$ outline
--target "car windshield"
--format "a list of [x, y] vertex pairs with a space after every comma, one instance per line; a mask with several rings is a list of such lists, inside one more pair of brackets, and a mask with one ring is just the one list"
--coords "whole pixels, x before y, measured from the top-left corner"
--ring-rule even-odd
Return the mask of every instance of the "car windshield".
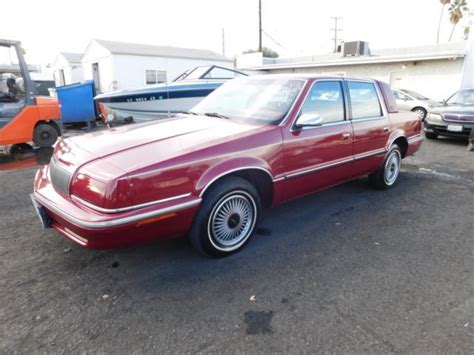
[[449, 98], [446, 102], [447, 105], [474, 105], [474, 89], [469, 89], [465, 90], [462, 90], [457, 92]]
[[416, 92], [409, 90], [404, 90], [406, 89], [402, 90], [401, 91], [419, 100], [430, 100], [430, 99]]
[[280, 122], [286, 115], [304, 85], [304, 80], [276, 78], [237, 78], [223, 85], [208, 96], [192, 109], [193, 112], [229, 118], [242, 119], [274, 124]]

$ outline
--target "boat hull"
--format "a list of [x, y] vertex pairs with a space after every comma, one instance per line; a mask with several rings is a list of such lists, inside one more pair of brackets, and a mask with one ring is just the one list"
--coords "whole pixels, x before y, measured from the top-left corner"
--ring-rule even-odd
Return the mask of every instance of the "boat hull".
[[96, 97], [96, 101], [104, 107], [103, 114], [107, 116], [112, 115], [114, 121], [128, 120], [136, 122], [148, 121], [171, 116], [179, 112], [188, 111], [218, 87], [224, 83], [215, 81], [214, 83], [200, 83], [194, 84], [162, 86], [143, 89], [131, 90], [105, 95], [100, 95]]

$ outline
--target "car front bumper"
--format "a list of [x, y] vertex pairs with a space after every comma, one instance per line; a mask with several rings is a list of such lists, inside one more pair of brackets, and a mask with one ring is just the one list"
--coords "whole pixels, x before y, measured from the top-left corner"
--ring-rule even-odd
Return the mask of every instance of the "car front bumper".
[[[451, 122], [435, 123], [430, 122], [427, 120], [425, 120], [424, 125], [424, 131], [428, 133], [433, 133], [438, 135], [454, 137], [463, 137], [467, 138], [470, 134], [474, 127], [474, 123], [449, 123]], [[453, 131], [448, 129], [448, 125], [462, 126], [462, 130], [458, 131]]]
[[161, 239], [168, 239], [186, 233], [190, 228], [195, 214], [202, 199], [191, 196], [182, 199], [140, 209], [121, 213], [103, 213], [95, 211], [69, 198], [58, 193], [40, 170], [36, 175], [34, 192], [31, 197], [36, 210], [44, 227], [52, 227], [69, 239], [84, 247], [92, 249], [104, 249], [129, 246], [149, 241]]

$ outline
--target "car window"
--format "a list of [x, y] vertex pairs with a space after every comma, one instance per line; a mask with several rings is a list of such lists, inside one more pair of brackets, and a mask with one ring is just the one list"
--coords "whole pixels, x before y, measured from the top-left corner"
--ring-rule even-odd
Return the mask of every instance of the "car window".
[[345, 119], [344, 101], [341, 81], [329, 81], [327, 82], [318, 82], [314, 84], [301, 110], [301, 114], [309, 114], [317, 116], [318, 114], [323, 119], [323, 123], [328, 123], [342, 121]]
[[398, 100], [402, 100], [404, 99], [404, 95], [398, 91], [394, 90], [393, 92], [396, 99]]
[[348, 85], [351, 104], [352, 112], [352, 119], [358, 119], [378, 117], [382, 116], [382, 112], [379, 100], [375, 86], [373, 83], [360, 82], [348, 81]]

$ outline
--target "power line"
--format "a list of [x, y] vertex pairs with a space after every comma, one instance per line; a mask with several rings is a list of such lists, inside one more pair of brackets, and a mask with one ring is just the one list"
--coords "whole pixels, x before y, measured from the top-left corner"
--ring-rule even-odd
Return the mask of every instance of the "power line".
[[286, 48], [271, 36], [264, 30], [261, 31], [271, 40], [281, 48], [286, 50]]
[[338, 41], [338, 33], [343, 30], [342, 29], [338, 27], [338, 22], [344, 19], [341, 17], [331, 17], [332, 20], [334, 20], [334, 28], [331, 28], [331, 31], [334, 31], [334, 37], [330, 39], [334, 40], [334, 53], [338, 52], [337, 51]]

